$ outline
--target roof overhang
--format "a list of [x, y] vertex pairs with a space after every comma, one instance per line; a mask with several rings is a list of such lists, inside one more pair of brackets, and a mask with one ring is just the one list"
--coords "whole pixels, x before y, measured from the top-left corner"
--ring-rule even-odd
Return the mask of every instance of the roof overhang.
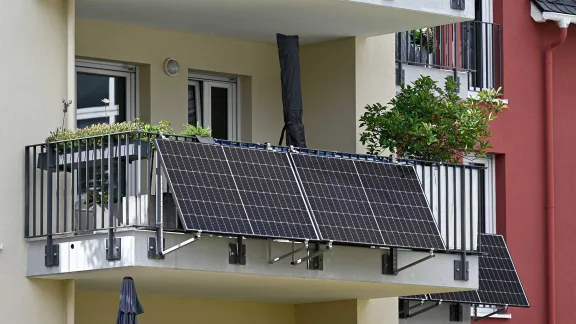
[[534, 3], [531, 3], [531, 16], [535, 22], [542, 23], [548, 21], [553, 21], [557, 23], [561, 28], [567, 28], [571, 24], [576, 24], [576, 15], [570, 15], [561, 13], [545, 11], [541, 11]]

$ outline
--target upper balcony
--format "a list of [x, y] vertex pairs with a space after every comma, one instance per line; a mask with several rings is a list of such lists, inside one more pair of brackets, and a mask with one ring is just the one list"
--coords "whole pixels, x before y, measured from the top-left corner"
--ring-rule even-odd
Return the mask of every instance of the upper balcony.
[[[193, 288], [200, 292], [217, 291], [231, 297], [249, 286], [257, 299], [302, 302], [360, 298], [376, 298], [471, 289], [478, 288], [478, 258], [475, 251], [478, 226], [484, 207], [480, 191], [483, 181], [483, 168], [467, 165], [438, 164], [408, 160], [390, 160], [380, 157], [303, 149], [293, 151], [288, 148], [226, 141], [202, 145], [208, 150], [241, 150], [224, 153], [230, 172], [235, 173], [233, 157], [246, 167], [233, 178], [234, 187], [249, 185], [239, 203], [246, 213], [256, 213], [251, 224], [263, 219], [259, 229], [228, 230], [242, 217], [232, 198], [222, 197], [229, 183], [218, 177], [218, 160], [193, 166], [181, 158], [190, 153], [176, 152], [171, 156], [156, 149], [163, 135], [140, 132], [129, 132], [27, 146], [25, 154], [25, 236], [28, 240], [27, 275], [33, 277], [76, 280], [104, 286], [110, 285], [110, 278], [128, 275], [145, 279], [144, 285], [156, 285], [168, 273], [183, 279], [173, 289]], [[372, 225], [357, 224], [363, 198], [348, 200], [354, 189], [342, 196], [347, 177], [335, 173], [322, 181], [315, 169], [303, 170], [298, 161], [308, 156], [349, 164], [372, 163], [359, 178], [378, 179], [373, 185], [388, 186], [377, 166], [398, 166], [415, 170], [422, 186], [412, 194], [404, 193], [411, 203], [393, 203], [403, 209], [384, 217], [385, 231], [392, 235], [384, 242], [374, 244], [369, 238], [352, 239], [375, 230]], [[281, 226], [265, 220], [277, 213], [277, 203], [289, 209], [297, 207], [285, 206], [289, 197], [301, 194], [304, 198], [303, 213], [309, 212], [317, 230], [324, 231], [321, 224], [338, 219], [333, 233], [299, 235], [307, 226], [294, 218], [287, 226], [295, 226], [294, 236], [282, 234]], [[260, 167], [258, 163], [264, 163], [259, 153], [275, 154], [290, 161], [286, 166], [287, 176], [295, 176], [294, 194], [282, 196], [264, 179], [274, 179], [274, 166]], [[424, 227], [420, 216], [410, 214], [417, 192], [426, 193], [430, 207], [417, 207], [429, 211], [432, 227]], [[165, 141], [179, 145], [198, 145], [195, 138], [171, 136]], [[310, 192], [321, 189], [323, 182], [329, 188], [340, 188], [324, 198]], [[193, 155], [196, 161], [210, 161], [210, 154], [200, 152]], [[439, 233], [444, 242], [442, 248], [433, 243], [433, 233]], [[204, 179], [206, 188], [181, 189]], [[455, 265], [460, 261], [470, 265], [463, 275]], [[181, 173], [185, 171], [202, 175], [195, 180]], [[333, 210], [329, 206], [331, 202], [346, 202]], [[245, 160], [254, 153], [260, 162]], [[331, 209], [328, 218], [323, 218], [324, 208]], [[194, 201], [194, 209], [187, 209], [186, 202]], [[280, 289], [284, 292], [281, 297], [274, 293]], [[261, 209], [262, 213], [248, 210], [252, 208]], [[184, 168], [174, 171], [166, 166]], [[367, 182], [362, 189], [368, 195]], [[313, 199], [321, 201], [315, 208]], [[291, 203], [303, 203], [297, 198]]]
[[456, 78], [460, 83], [460, 96], [464, 98], [486, 88], [499, 88], [502, 84], [502, 57], [501, 26], [497, 24], [479, 21], [469, 21], [396, 33], [397, 85], [404, 84], [409, 84], [422, 75], [430, 75], [442, 85], [446, 77]]
[[218, 1], [202, 0], [188, 1], [166, 0], [160, 2], [149, 0], [143, 1], [139, 0], [101, 1], [77, 0], [77, 13], [80, 18], [121, 22], [125, 23], [179, 31], [222, 36], [258, 42], [275, 42], [275, 33], [299, 35], [303, 44], [327, 41], [351, 36], [366, 37], [387, 34], [398, 31], [470, 20], [474, 18], [474, 1], [466, 0], [455, 1], [451, 0], [294, 0], [256, 0], [238, 1], [230, 0]]

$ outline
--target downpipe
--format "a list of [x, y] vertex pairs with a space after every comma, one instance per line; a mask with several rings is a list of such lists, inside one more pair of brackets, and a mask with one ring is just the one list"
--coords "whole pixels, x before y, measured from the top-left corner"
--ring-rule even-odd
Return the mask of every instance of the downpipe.
[[553, 74], [553, 51], [564, 43], [567, 37], [570, 21], [557, 21], [560, 28], [559, 39], [549, 44], [545, 52], [545, 133], [546, 179], [546, 210], [547, 232], [547, 266], [548, 324], [556, 324], [556, 279], [555, 248], [555, 181], [554, 177], [555, 173], [554, 158], [554, 123], [553, 119], [554, 115]]

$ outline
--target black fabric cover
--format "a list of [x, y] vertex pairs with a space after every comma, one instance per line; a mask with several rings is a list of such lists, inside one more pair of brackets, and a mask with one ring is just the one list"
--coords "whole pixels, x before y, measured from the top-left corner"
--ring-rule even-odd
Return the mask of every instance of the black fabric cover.
[[284, 118], [284, 126], [281, 136], [279, 145], [282, 145], [284, 134], [286, 132], [286, 146], [292, 145], [296, 147], [305, 148], [306, 146], [304, 127], [302, 120], [303, 113], [299, 53], [299, 36], [289, 36], [277, 34], [277, 41], [281, 71], [281, 83]]
[[122, 282], [121, 287], [120, 296], [120, 300], [116, 323], [119, 324], [137, 324], [137, 315], [142, 314], [144, 310], [140, 302], [138, 297], [133, 279], [130, 277], [125, 277]]

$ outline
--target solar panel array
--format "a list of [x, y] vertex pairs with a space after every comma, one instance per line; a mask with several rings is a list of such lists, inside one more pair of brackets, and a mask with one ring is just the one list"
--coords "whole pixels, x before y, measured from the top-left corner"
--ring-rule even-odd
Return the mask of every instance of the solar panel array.
[[[425, 297], [427, 300], [463, 303], [470, 304], [499, 305], [505, 305], [519, 307], [528, 307], [530, 306], [526, 295], [504, 239], [501, 235], [485, 234], [479, 234], [478, 243], [479, 252], [486, 253], [479, 256], [479, 289], [472, 291], [441, 293], [431, 294]], [[415, 300], [414, 296], [402, 297], [406, 299]]]
[[300, 191], [286, 154], [276, 153], [263, 150], [248, 150], [237, 148], [164, 140], [157, 140], [157, 147], [186, 230], [200, 230], [205, 232], [283, 238], [316, 240], [318, 238]]
[[309, 155], [292, 155], [292, 157], [319, 227], [322, 237], [335, 241], [406, 247], [443, 249], [444, 245], [413, 166], [398, 165]]
[[443, 242], [413, 167], [382, 163], [266, 150], [242, 148], [157, 139], [157, 149], [186, 230], [216, 233], [292, 239], [325, 240], [340, 243], [392, 246], [427, 249], [444, 249]]

